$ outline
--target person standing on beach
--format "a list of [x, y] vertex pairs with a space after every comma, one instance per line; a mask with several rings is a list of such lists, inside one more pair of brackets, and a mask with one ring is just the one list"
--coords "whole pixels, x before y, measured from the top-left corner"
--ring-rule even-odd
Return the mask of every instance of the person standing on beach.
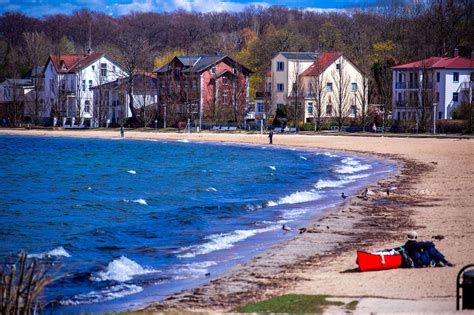
[[269, 144], [273, 144], [273, 131], [270, 131], [269, 135], [268, 136], [269, 140]]
[[120, 131], [121, 138], [124, 138], [124, 128], [125, 127], [121, 126]]

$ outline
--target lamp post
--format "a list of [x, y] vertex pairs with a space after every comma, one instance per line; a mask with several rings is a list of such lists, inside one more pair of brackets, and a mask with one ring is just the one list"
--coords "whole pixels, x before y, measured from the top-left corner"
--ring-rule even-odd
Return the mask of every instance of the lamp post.
[[437, 104], [435, 103], [433, 103], [433, 135], [436, 134], [436, 112]]

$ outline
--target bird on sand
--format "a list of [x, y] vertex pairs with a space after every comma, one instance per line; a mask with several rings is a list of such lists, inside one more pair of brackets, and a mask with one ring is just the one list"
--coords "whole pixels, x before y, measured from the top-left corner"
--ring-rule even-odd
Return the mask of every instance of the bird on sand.
[[288, 232], [292, 230], [292, 229], [284, 224], [282, 226], [282, 230], [286, 232]]
[[341, 196], [343, 199], [347, 198], [347, 197], [343, 191], [341, 194]]

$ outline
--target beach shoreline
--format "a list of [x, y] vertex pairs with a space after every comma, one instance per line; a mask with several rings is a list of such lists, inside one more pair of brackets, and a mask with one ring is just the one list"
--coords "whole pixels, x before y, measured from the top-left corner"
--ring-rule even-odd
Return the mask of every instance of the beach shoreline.
[[[471, 180], [473, 172], [468, 166], [472, 165], [474, 148], [472, 139], [465, 140], [451, 139], [410, 139], [404, 138], [290, 135], [277, 135], [273, 141], [278, 145], [299, 148], [314, 148], [374, 156], [394, 161], [399, 165], [399, 170], [370, 186], [370, 199], [367, 203], [355, 198], [348, 198], [343, 204], [328, 211], [320, 218], [308, 223], [305, 227], [314, 233], [304, 233], [289, 241], [277, 245], [246, 263], [235, 267], [220, 277], [201, 287], [184, 291], [144, 308], [149, 311], [180, 310], [204, 310], [223, 311], [230, 310], [243, 303], [253, 302], [282, 293], [327, 294], [335, 296], [366, 296], [408, 299], [451, 299], [455, 294], [454, 281], [458, 268], [394, 270], [377, 273], [355, 273], [355, 248], [372, 249], [390, 247], [404, 242], [403, 233], [410, 229], [417, 229], [421, 237], [426, 239], [439, 234], [445, 237], [437, 246], [460, 267], [474, 260], [473, 254], [469, 252], [469, 244], [473, 243], [473, 216], [468, 210], [473, 201], [469, 193], [472, 188]], [[150, 139], [203, 141], [266, 145], [268, 139], [262, 135], [201, 133], [197, 134], [139, 132], [127, 131], [125, 135], [127, 139]], [[95, 138], [119, 138], [117, 131], [75, 131], [27, 130], [0, 129], [0, 135], [65, 136]], [[396, 186], [397, 190], [389, 197], [385, 192], [388, 186]], [[394, 280], [392, 288], [383, 285], [387, 276]], [[446, 186], [453, 188], [446, 193]]]

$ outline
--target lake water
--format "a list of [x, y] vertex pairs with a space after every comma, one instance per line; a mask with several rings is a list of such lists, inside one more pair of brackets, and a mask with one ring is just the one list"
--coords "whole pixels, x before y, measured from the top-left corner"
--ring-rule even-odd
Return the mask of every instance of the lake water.
[[[64, 276], [46, 289], [44, 301], [54, 301], [54, 312], [63, 313], [117, 311], [135, 308], [179, 290], [204, 283], [280, 241], [294, 237], [296, 228], [303, 226], [305, 221], [318, 215], [341, 200], [341, 191], [349, 195], [394, 170], [395, 165], [379, 160], [325, 151], [309, 151], [263, 146], [250, 146], [207, 144], [183, 141], [152, 141], [0, 136], [0, 176], [0, 263], [16, 261], [20, 250], [24, 250]], [[282, 223], [294, 228], [292, 233], [282, 233]]]

